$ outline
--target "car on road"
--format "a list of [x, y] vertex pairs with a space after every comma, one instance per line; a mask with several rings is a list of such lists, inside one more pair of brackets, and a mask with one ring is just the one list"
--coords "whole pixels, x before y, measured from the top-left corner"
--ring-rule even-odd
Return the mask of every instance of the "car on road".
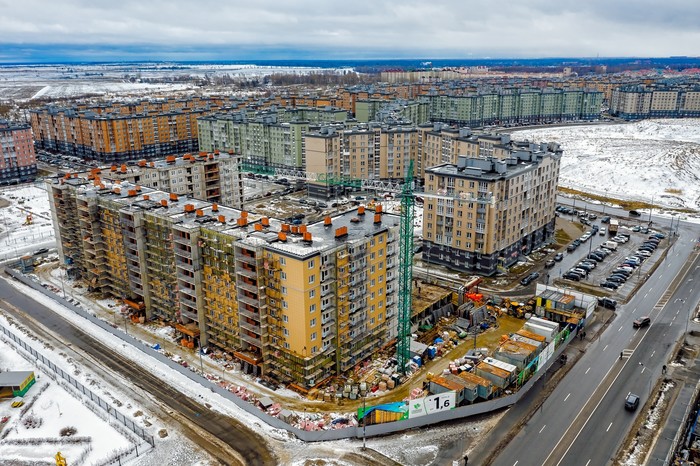
[[632, 231], [635, 232], [640, 232], [641, 228], [640, 226], [636, 225], [632, 227]]
[[629, 213], [630, 216], [636, 217], [640, 217], [641, 215], [638, 211], [634, 210], [630, 210]]
[[588, 220], [593, 220], [597, 219], [597, 215], [592, 213], [590, 213], [588, 217], [590, 219]]
[[640, 398], [636, 394], [630, 393], [629, 393], [625, 399], [625, 409], [631, 411], [635, 411], [637, 408], [639, 404]]
[[538, 272], [534, 272], [525, 277], [520, 281], [521, 285], [525, 286], [529, 285], [532, 281], [536, 280], [540, 275]]
[[548, 268], [554, 267], [555, 263], [556, 263], [554, 259], [550, 259], [546, 261], [544, 265], [547, 269]]
[[577, 246], [578, 245], [570, 244], [567, 247], [567, 252], [572, 252], [576, 250]]
[[41, 248], [34, 251], [33, 255], [37, 255], [44, 254], [50, 251], [49, 250], [48, 248]]
[[554, 260], [557, 262], [559, 262], [563, 260], [564, 256], [564, 254], [562, 253], [558, 253], [554, 256]]
[[642, 328], [650, 325], [651, 322], [650, 317], [644, 316], [633, 321], [633, 327], [636, 328]]
[[612, 299], [607, 297], [602, 297], [604, 298], [598, 298], [598, 304], [603, 307], [606, 308], [614, 310], [616, 309], [617, 302], [616, 301]]
[[601, 236], [603, 236], [607, 234], [607, 229], [604, 227], [599, 229], [598, 234]]
[[610, 222], [611, 217], [607, 216], [605, 216], [601, 218], [601, 223], [606, 224]]

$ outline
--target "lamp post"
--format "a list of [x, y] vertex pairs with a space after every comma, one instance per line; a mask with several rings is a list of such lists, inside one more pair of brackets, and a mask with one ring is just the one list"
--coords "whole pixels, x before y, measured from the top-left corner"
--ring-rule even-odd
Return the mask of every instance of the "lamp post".
[[603, 208], [602, 213], [603, 217], [605, 215], [605, 211], [606, 203], [608, 200], [608, 190], [606, 187], [605, 192], [605, 202], [603, 204]]
[[653, 194], [651, 200], [651, 205], [650, 210], [648, 224], [650, 227], [652, 224], [652, 215], [653, 209], [654, 203], [653, 205], [654, 199]]

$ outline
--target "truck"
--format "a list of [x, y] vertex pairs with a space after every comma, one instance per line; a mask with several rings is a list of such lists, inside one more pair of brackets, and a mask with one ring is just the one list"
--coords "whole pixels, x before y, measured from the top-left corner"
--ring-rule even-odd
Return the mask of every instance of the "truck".
[[611, 236], [613, 236], [617, 235], [619, 226], [619, 221], [616, 219], [611, 219], [608, 227], [608, 231]]

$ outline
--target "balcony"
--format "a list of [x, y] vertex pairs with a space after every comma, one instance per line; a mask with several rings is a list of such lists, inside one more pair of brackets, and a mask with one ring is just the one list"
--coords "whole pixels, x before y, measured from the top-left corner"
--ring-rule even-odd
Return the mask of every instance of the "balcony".
[[197, 313], [191, 311], [183, 307], [181, 307], [181, 315], [193, 321], [194, 321], [198, 322], [198, 318]]
[[244, 254], [239, 254], [236, 256], [236, 260], [247, 264], [256, 265], [257, 259], [255, 256]]
[[259, 292], [258, 287], [254, 284], [249, 284], [242, 280], [238, 280], [240, 281], [237, 281], [236, 286], [238, 289], [245, 290], [249, 292], [257, 295]]
[[246, 342], [258, 348], [262, 348], [262, 343], [260, 339], [257, 335], [253, 336], [250, 335], [244, 332], [241, 332], [239, 336], [241, 340]]
[[253, 279], [257, 279], [258, 276], [256, 271], [255, 270], [251, 270], [240, 267], [241, 268], [237, 268], [237, 273], [240, 275]]
[[239, 294], [238, 298], [240, 302], [242, 302], [251, 306], [255, 308], [259, 308], [262, 306], [261, 305], [258, 299], [249, 298], [242, 294]]
[[256, 313], [249, 310], [243, 309], [245, 308], [240, 308], [238, 312], [240, 316], [248, 318], [259, 322], [260, 320], [260, 315]]
[[242, 319], [242, 320], [239, 321], [239, 326], [243, 329], [247, 330], [256, 334], [256, 335], [260, 335], [261, 333], [261, 329], [259, 325], [252, 323]]

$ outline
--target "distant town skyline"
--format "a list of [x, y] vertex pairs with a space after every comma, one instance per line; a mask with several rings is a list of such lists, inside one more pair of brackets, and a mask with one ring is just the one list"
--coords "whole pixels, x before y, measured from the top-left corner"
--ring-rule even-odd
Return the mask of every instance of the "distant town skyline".
[[53, 2], [30, 0], [19, 2], [0, 0], [0, 62], [42, 62], [68, 60], [101, 61], [124, 60], [192, 60], [293, 59], [458, 58], [623, 57], [698, 56], [700, 2], [689, 0], [668, 0], [662, 4], [648, 0], [590, 0], [583, 2], [571, 0], [532, 0], [525, 2], [473, 0], [433, 2], [415, 1], [358, 0], [351, 2], [324, 2], [316, 0], [251, 2], [202, 0], [197, 2], [170, 0], [108, 2], [80, 0]]

